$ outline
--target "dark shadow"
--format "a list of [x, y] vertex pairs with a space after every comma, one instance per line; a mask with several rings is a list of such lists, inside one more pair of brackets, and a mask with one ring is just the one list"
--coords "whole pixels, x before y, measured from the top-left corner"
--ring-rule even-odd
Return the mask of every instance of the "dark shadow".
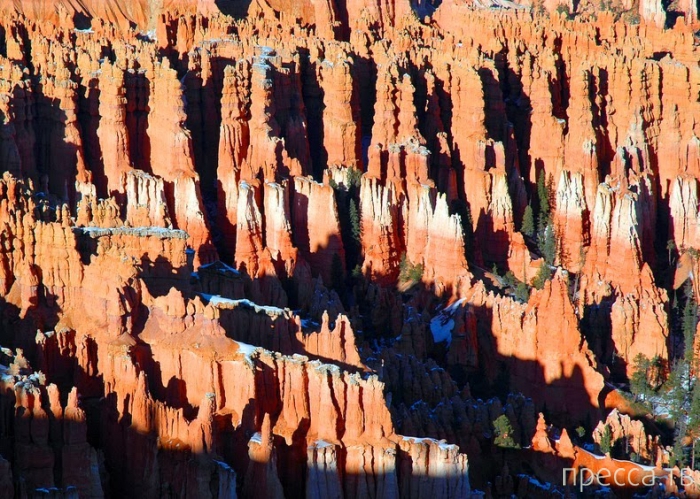
[[[374, 120], [374, 109], [376, 101], [376, 87], [377, 69], [375, 61], [370, 58], [356, 56], [354, 62], [354, 69], [353, 73], [358, 83], [358, 91], [360, 106], [360, 111], [361, 133], [364, 143], [364, 137], [371, 137]], [[365, 170], [367, 165], [365, 164]]]
[[89, 30], [91, 27], [91, 22], [92, 18], [84, 12], [80, 11], [76, 11], [73, 17], [73, 22], [76, 29], [83, 30]]
[[77, 172], [79, 150], [76, 144], [66, 142], [67, 131], [68, 127], [75, 128], [80, 132], [80, 128], [77, 121], [69, 122], [66, 112], [60, 108], [60, 99], [44, 95], [42, 85], [37, 85], [34, 90], [34, 96], [35, 114], [33, 123], [35, 140], [34, 145], [34, 157], [36, 161], [36, 168], [43, 188], [48, 187], [47, 194], [53, 195], [54, 199], [68, 202], [72, 206], [76, 201], [75, 183]]
[[605, 69], [601, 68], [598, 72], [590, 77], [589, 86], [589, 101], [592, 107], [594, 121], [593, 125], [597, 135], [597, 152], [599, 164], [598, 168], [599, 172], [598, 181], [604, 179], [610, 172], [610, 166], [615, 153], [609, 133], [609, 123], [607, 106], [609, 91], [609, 72]]
[[236, 63], [233, 59], [217, 56], [211, 56], [209, 60], [207, 78], [203, 81], [201, 69], [194, 71], [188, 71], [183, 78], [186, 90], [187, 116], [187, 128], [191, 131], [194, 155], [195, 168], [200, 177], [202, 192], [205, 204], [216, 204], [217, 194], [217, 181], [218, 155], [221, 121], [221, 101], [223, 89], [224, 71], [226, 66]]
[[6, 30], [4, 26], [0, 26], [0, 54], [1, 56], [7, 58]]
[[324, 142], [323, 112], [324, 108], [324, 91], [318, 79], [318, 62], [310, 62], [308, 49], [300, 49], [301, 68], [300, 69], [303, 76], [302, 83], [302, 93], [308, 125], [308, 138], [313, 176], [316, 181], [323, 181], [323, 172], [327, 165], [328, 153], [323, 146]]
[[[302, 92], [301, 68], [294, 62], [288, 63], [282, 63], [280, 67], [275, 67], [273, 71], [274, 81], [275, 118], [280, 127], [280, 137], [285, 138], [285, 148], [289, 158], [297, 160], [304, 170], [311, 162], [308, 135], [307, 117], [304, 107], [304, 98]], [[288, 176], [281, 172], [282, 179]], [[278, 166], [282, 164], [282, 160], [277, 162]], [[305, 170], [305, 174], [312, 173]]]
[[216, 7], [224, 14], [239, 19], [247, 18], [249, 8], [253, 0], [215, 0]]
[[437, 9], [441, 4], [443, 0], [415, 0], [410, 2], [412, 10], [416, 13], [417, 16], [421, 19], [427, 16], [432, 16]]
[[130, 157], [134, 167], [148, 173], [152, 173], [150, 162], [151, 151], [150, 138], [147, 132], [149, 125], [150, 82], [142, 69], [125, 73], [126, 103], [126, 125], [129, 137]]
[[484, 101], [485, 121], [488, 137], [496, 141], [504, 142], [504, 137], [503, 133], [506, 120], [507, 122], [506, 107], [500, 85], [498, 75], [494, 75], [490, 68], [483, 67], [478, 70], [484, 92]]
[[[584, 308], [584, 313], [581, 319], [581, 329], [584, 333], [585, 337], [590, 349], [594, 352], [598, 360], [605, 364], [610, 365], [616, 355], [614, 345], [611, 338], [612, 328], [611, 316], [612, 310], [612, 306], [615, 300], [614, 296], [603, 299], [597, 304], [586, 305]], [[616, 374], [620, 374], [619, 370], [616, 370]]]

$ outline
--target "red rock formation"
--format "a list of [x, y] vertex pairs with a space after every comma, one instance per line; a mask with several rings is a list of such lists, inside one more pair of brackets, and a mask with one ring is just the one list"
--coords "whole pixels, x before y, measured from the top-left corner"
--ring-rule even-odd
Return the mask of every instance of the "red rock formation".
[[227, 66], [223, 83], [223, 93], [221, 101], [221, 110], [222, 116], [218, 160], [218, 171], [219, 187], [218, 192], [219, 226], [225, 229], [224, 239], [226, 251], [230, 257], [235, 251], [238, 197], [238, 186], [241, 179], [241, 171], [250, 140], [246, 108], [246, 101], [249, 97], [246, 91], [246, 83], [248, 79], [246, 66], [240, 64], [236, 66]]
[[[582, 342], [573, 308], [568, 298], [565, 278], [558, 273], [551, 283], [547, 283], [542, 291], [535, 293], [528, 303], [528, 309], [539, 311], [533, 322], [526, 313], [522, 329], [535, 328], [535, 336], [544, 335], [556, 344], [568, 349], [557, 353], [552, 352], [545, 344], [536, 340], [537, 349], [543, 349], [533, 355], [542, 367], [543, 382], [547, 385], [562, 386], [562, 393], [568, 393], [568, 399], [575, 388], [587, 394], [587, 401], [595, 408], [598, 404], [598, 396], [603, 388], [602, 378], [595, 370], [595, 362], [583, 341], [583, 346], [579, 347]], [[556, 333], [548, 327], [555, 322], [564, 326], [558, 328], [560, 336], [557, 340], [551, 336]], [[527, 350], [523, 344], [518, 350], [522, 356]], [[547, 392], [553, 392], [548, 387]]]
[[[624, 180], [618, 185], [605, 183], [600, 185], [593, 214], [591, 247], [587, 255], [583, 272], [585, 276], [581, 286], [584, 298], [582, 303], [595, 303], [610, 295], [615, 296], [611, 320], [612, 339], [617, 353], [628, 362], [627, 373], [631, 374], [631, 362], [639, 352], [650, 358], [658, 355], [668, 359], [668, 325], [663, 304], [667, 299], [664, 292], [656, 287], [650, 267], [643, 263], [643, 248], [644, 222], [649, 217], [642, 212], [647, 205], [636, 192], [643, 191], [645, 183], [641, 182], [635, 186], [635, 192], [627, 191]], [[630, 266], [630, 257], [634, 255], [633, 260]]]
[[[73, 198], [74, 187], [73, 183], [80, 184], [91, 183], [92, 177], [86, 167], [83, 153], [82, 142], [77, 122], [77, 84], [70, 79], [71, 74], [59, 58], [54, 78], [49, 79], [43, 90], [45, 97], [38, 100], [37, 118], [44, 121], [48, 126], [44, 129], [40, 129], [37, 139], [40, 148], [44, 146], [45, 156], [38, 158], [45, 169], [44, 174], [48, 177], [48, 181], [51, 191], [65, 200]], [[57, 99], [59, 112], [54, 114], [48, 102], [52, 99]], [[51, 150], [55, 154], [46, 154]]]
[[[494, 13], [485, 2], [329, 1], [182, 2], [33, 0], [0, 6], [0, 162], [7, 172], [0, 183], [0, 343], [25, 353], [1, 358], [16, 389], [0, 396], [2, 443], [14, 437], [14, 451], [0, 443], [0, 491], [30, 497], [38, 486], [60, 486], [59, 495], [124, 495], [201, 497], [230, 495], [469, 496], [465, 452], [478, 485], [495, 495], [546, 496], [513, 462], [492, 464], [493, 421], [504, 413], [520, 446], [527, 446], [535, 430], [534, 413], [544, 405], [562, 423], [602, 420], [600, 403], [621, 404], [618, 394], [606, 397], [606, 381], [624, 386], [638, 354], [674, 361], [678, 341], [665, 277], [681, 256], [675, 287], [697, 272], [690, 248], [697, 248], [697, 180], [700, 176], [700, 106], [694, 97], [700, 79], [694, 35], [697, 10], [687, 3], [612, 2], [620, 20], [587, 0], [576, 5], [575, 20], [553, 13], [546, 19], [523, 3], [494, 2], [514, 12]], [[547, 478], [552, 463], [637, 469], [629, 463], [595, 457], [572, 444], [564, 431], [556, 442], [541, 420], [532, 448], [546, 457], [534, 473]], [[517, 232], [528, 202], [538, 211], [537, 177], [548, 178], [557, 270], [541, 265], [544, 242]], [[499, 392], [506, 380], [533, 400], [514, 395], [484, 403], [470, 398]], [[631, 444], [639, 455], [663, 460], [659, 443], [637, 439]], [[613, 413], [616, 435], [633, 436], [639, 425]], [[539, 290], [487, 273], [493, 263]], [[673, 8], [686, 16], [672, 29], [662, 29]], [[400, 280], [402, 253], [411, 275]], [[547, 0], [542, 7], [554, 12], [561, 2]], [[662, 251], [671, 237], [679, 251]], [[29, 362], [47, 376], [31, 375]]]
[[399, 204], [395, 197], [395, 192], [392, 183], [383, 188], [377, 179], [365, 176], [361, 179], [360, 200], [360, 208], [362, 232], [362, 244], [364, 256], [363, 265], [363, 273], [378, 282], [391, 283], [398, 277], [401, 245], [399, 234]]
[[[552, 478], [555, 474], [560, 478], [565, 475], [568, 484], [572, 485], [575, 480], [580, 481], [578, 476], [574, 477], [574, 472], [564, 470], [567, 468], [577, 470], [583, 468], [588, 470], [595, 476], [605, 476], [609, 470], [611, 476], [603, 479], [603, 483], [617, 490], [623, 490], [642, 480], [649, 481], [650, 477], [661, 479], [667, 475], [667, 470], [640, 465], [627, 461], [613, 459], [609, 456], [597, 456], [582, 448], [573, 444], [565, 429], [562, 429], [560, 438], [553, 441], [547, 430], [543, 415], [540, 413], [537, 430], [532, 440], [532, 450], [535, 451], [533, 464], [547, 470]], [[602, 469], [607, 471], [601, 473]], [[618, 477], [616, 482], [614, 476]]]
[[126, 125], [126, 102], [124, 76], [122, 71], [108, 62], [102, 64], [99, 80], [100, 94], [100, 106], [99, 113], [101, 118], [97, 134], [100, 140], [100, 148], [102, 152], [104, 167], [104, 176], [106, 180], [106, 190], [102, 191], [109, 195], [113, 193], [122, 191], [122, 178], [131, 168], [129, 156], [130, 148], [128, 131]]
[[331, 331], [329, 323], [329, 318], [328, 314], [324, 313], [320, 331], [309, 334], [301, 334], [297, 333], [297, 339], [300, 340], [306, 353], [311, 356], [335, 361], [346, 365], [364, 369], [364, 364], [363, 364], [356, 347], [355, 338], [352, 328], [348, 319], [340, 314], [335, 321], [335, 326]]
[[660, 2], [646, 0], [639, 3], [639, 16], [647, 22], [655, 25], [660, 28], [664, 28], [666, 21], [666, 13], [663, 6]]
[[353, 77], [353, 67], [347, 53], [340, 52], [335, 59], [330, 60], [326, 59], [319, 66], [319, 82], [324, 95], [323, 126], [324, 148], [327, 155], [327, 164], [335, 166], [340, 165], [358, 167], [360, 160], [360, 140], [359, 105], [356, 83], [357, 79]]
[[130, 170], [122, 177], [123, 189], [126, 199], [126, 224], [135, 227], [171, 227], [172, 225], [169, 214], [163, 179], [149, 175], [139, 170]]
[[592, 434], [594, 441], [599, 444], [606, 424], [610, 429], [613, 441], [618, 441], [624, 438], [625, 445], [630, 447], [630, 452], [633, 452], [642, 459], [655, 463], [658, 461], [657, 452], [661, 451], [658, 437], [653, 438], [649, 435], [647, 435], [642, 421], [635, 420], [626, 415], [620, 413], [615, 409], [609, 413], [605, 422], [600, 422]]
[[238, 215], [236, 238], [236, 252], [235, 259], [238, 267], [254, 277], [258, 275], [259, 267], [260, 269], [258, 260], [263, 249], [262, 216], [258, 207], [256, 199], [256, 188], [244, 181], [240, 184], [238, 196], [238, 207], [236, 211]]
[[562, 171], [556, 193], [556, 210], [554, 228], [559, 240], [558, 256], [562, 265], [573, 272], [580, 272], [585, 262], [585, 253], [586, 235], [585, 226], [587, 219], [586, 202], [582, 175], [577, 173], [572, 174], [567, 171]]
[[[211, 244], [208, 225], [204, 217], [198, 178], [193, 166], [191, 138], [188, 131], [184, 128], [185, 114], [181, 85], [176, 76], [176, 72], [170, 68], [166, 58], [164, 65], [156, 65], [154, 70], [151, 96], [148, 135], [150, 140], [151, 154], [150, 164], [153, 174], [160, 176], [167, 182], [166, 197], [176, 227], [187, 232], [191, 245], [196, 251], [197, 260], [205, 264], [215, 258], [215, 252]], [[168, 155], [161, 156], [166, 150]]]
[[[414, 264], [422, 263], [425, 267], [424, 279], [428, 282], [435, 282], [436, 292], [440, 296], [445, 289], [455, 292], [463, 286], [469, 286], [470, 278], [465, 254], [461, 223], [458, 216], [450, 215], [445, 195], [436, 195], [432, 187], [415, 183], [408, 188], [407, 211], [406, 223], [408, 228], [406, 238], [406, 258]], [[453, 249], [447, 258], [443, 251], [446, 246]]]
[[265, 242], [274, 262], [279, 262], [279, 267], [283, 267], [287, 275], [293, 275], [296, 261], [299, 253], [292, 243], [292, 233], [289, 198], [289, 184], [285, 183], [281, 185], [276, 183], [265, 183], [263, 191], [264, 203], [264, 211], [266, 216], [265, 233]]
[[331, 283], [331, 277], [334, 255], [338, 256], [342, 266], [344, 267], [344, 251], [333, 188], [328, 185], [320, 184], [306, 177], [294, 177], [293, 226], [297, 228], [295, 235], [295, 243], [301, 254], [310, 265], [313, 272], [321, 275], [325, 283]]
[[[552, 280], [547, 282], [542, 290], [533, 292], [527, 305], [520, 305], [512, 300], [486, 295], [478, 291], [466, 299], [475, 306], [489, 309], [493, 318], [490, 327], [497, 353], [509, 366], [512, 386], [532, 396], [537, 403], [545, 403], [550, 410], [582, 415], [588, 413], [595, 417], [599, 403], [599, 397], [604, 387], [603, 377], [597, 370], [598, 366], [595, 358], [582, 337], [575, 312], [567, 291], [567, 277], [559, 271]], [[556, 329], [551, 329], [551, 324], [558, 324]]]

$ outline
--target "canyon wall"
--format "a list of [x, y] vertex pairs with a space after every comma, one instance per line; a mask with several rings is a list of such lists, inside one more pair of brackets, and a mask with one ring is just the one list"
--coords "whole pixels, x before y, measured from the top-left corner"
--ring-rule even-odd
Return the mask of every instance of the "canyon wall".
[[[554, 6], [505, 1], [498, 11], [481, 2], [384, 0], [380, 1], [122, 2], [12, 1], [0, 8], [0, 285], [1, 407], [0, 488], [21, 496], [52, 487], [58, 496], [205, 497], [469, 497], [473, 489], [487, 490], [501, 471], [492, 448], [499, 416], [506, 415], [518, 446], [540, 440], [540, 453], [588, 464], [595, 458], [564, 440], [555, 446], [534, 414], [542, 410], [567, 429], [603, 421], [617, 386], [628, 384], [639, 354], [671, 364], [678, 355], [676, 292], [689, 277], [695, 284], [700, 157], [696, 15], [692, 6], [679, 4], [674, 28], [667, 30], [670, 13], [659, 1], [610, 7], [640, 14], [631, 20], [583, 1], [568, 19]], [[634, 441], [635, 452], [652, 461], [657, 443]], [[613, 416], [620, 438], [638, 428]]]

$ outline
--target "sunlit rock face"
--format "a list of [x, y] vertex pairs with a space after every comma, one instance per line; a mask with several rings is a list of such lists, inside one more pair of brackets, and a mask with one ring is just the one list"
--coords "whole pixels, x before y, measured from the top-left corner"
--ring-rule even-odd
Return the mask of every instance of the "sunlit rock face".
[[[647, 381], [664, 378], [680, 357], [700, 352], [689, 300], [700, 295], [699, 223], [700, 127], [697, 6], [687, 1], [537, 2], [430, 0], [81, 1], [29, 0], [0, 6], [0, 497], [334, 497], [560, 497], [562, 468], [669, 474], [671, 441], [624, 394], [644, 357], [661, 366]], [[616, 443], [608, 456], [597, 456], [609, 433]]]

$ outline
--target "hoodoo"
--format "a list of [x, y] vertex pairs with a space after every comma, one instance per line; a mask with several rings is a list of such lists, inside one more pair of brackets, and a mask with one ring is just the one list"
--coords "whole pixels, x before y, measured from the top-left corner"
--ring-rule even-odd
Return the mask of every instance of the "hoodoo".
[[386, 498], [569, 497], [700, 497], [700, 319], [700, 220], [698, 193], [700, 170], [699, 30], [697, 2], [506, 0], [160, 0], [26, 0], [0, 4], [0, 498]]

